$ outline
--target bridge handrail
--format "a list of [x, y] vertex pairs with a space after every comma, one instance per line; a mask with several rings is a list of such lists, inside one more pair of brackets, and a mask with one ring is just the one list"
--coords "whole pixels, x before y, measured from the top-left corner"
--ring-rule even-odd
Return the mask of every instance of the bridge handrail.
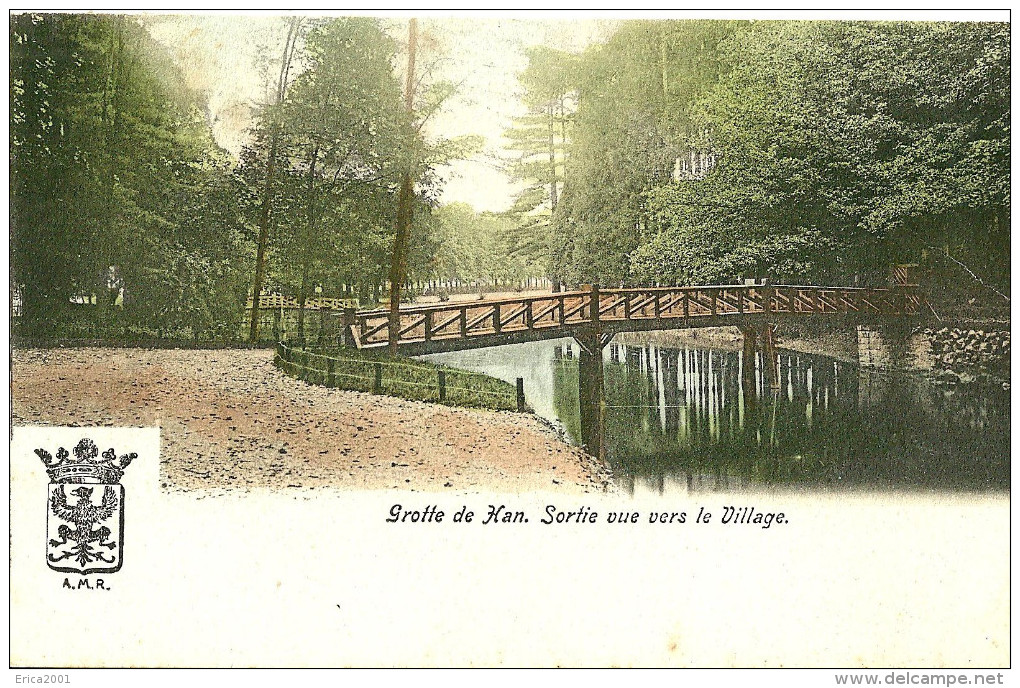
[[[433, 304], [425, 304], [406, 307], [401, 307], [399, 312], [403, 314], [410, 314], [423, 313], [443, 309], [450, 309], [465, 308], [524, 303], [537, 300], [551, 300], [562, 297], [577, 297], [590, 295], [589, 291], [565, 291], [539, 295], [512, 297], [491, 300], [487, 299], [471, 301], [450, 301]], [[358, 316], [366, 316], [375, 317], [389, 314], [389, 309], [381, 308], [382, 309], [361, 310], [357, 311]]]
[[[624, 294], [729, 291], [737, 289], [763, 291], [771, 289], [789, 289], [865, 293], [901, 292], [912, 290], [916, 287], [903, 286], [889, 287], [861, 287], [778, 284], [758, 285], [731, 284], [727, 285], [692, 285], [673, 287], [646, 287], [600, 288], [598, 292], [602, 295]], [[399, 308], [399, 313], [412, 315], [445, 310], [502, 305], [524, 304], [528, 302], [588, 296], [593, 292], [585, 290], [572, 290], [574, 291], [552, 292], [547, 294], [472, 301], [452, 301], [435, 304], [425, 304]], [[389, 308], [357, 310], [357, 317], [380, 317], [389, 315]]]

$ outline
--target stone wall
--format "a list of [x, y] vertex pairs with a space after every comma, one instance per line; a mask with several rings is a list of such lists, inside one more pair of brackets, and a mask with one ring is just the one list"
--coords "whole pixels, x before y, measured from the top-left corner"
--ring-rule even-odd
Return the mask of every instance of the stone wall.
[[1003, 326], [979, 328], [962, 327], [918, 328], [908, 331], [887, 328], [858, 326], [858, 359], [862, 368], [920, 371], [926, 373], [937, 382], [948, 384], [995, 383], [1008, 388], [1010, 379], [1010, 331]]
[[998, 329], [971, 329], [943, 327], [939, 329], [925, 329], [920, 332], [929, 340], [934, 360], [932, 374], [936, 380], [950, 384], [958, 384], [998, 382], [1008, 386], [1010, 378], [1010, 331]]

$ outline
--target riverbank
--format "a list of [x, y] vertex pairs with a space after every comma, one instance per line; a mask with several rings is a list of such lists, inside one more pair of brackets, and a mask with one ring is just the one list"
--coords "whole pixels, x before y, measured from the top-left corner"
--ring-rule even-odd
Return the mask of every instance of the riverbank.
[[159, 426], [161, 430], [161, 485], [168, 490], [269, 488], [274, 489], [335, 488], [357, 490], [392, 489], [435, 492], [524, 491], [540, 490], [573, 493], [604, 491], [612, 485], [601, 463], [565, 442], [533, 415], [461, 409], [364, 393], [324, 388], [295, 380], [272, 366], [272, 350], [83, 349], [14, 350], [12, 361], [12, 412], [14, 424], [43, 425]]

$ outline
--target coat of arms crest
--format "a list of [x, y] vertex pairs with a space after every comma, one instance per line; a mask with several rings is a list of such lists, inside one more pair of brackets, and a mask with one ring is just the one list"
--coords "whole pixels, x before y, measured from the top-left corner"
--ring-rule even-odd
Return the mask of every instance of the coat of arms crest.
[[117, 457], [112, 447], [100, 455], [96, 443], [85, 437], [69, 452], [63, 447], [59, 448], [55, 458], [44, 449], [35, 449], [36, 453], [46, 466], [50, 479], [47, 504], [47, 564], [53, 570], [80, 574], [117, 572], [121, 567], [123, 554], [124, 508], [124, 487], [119, 483], [125, 468], [138, 456], [135, 452]]

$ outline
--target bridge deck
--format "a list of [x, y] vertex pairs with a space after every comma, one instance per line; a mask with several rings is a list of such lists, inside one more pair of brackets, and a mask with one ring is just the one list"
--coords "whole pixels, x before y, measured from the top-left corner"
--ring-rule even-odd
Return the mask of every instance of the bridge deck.
[[[613, 334], [624, 331], [753, 324], [793, 316], [842, 316], [864, 320], [880, 316], [916, 315], [922, 302], [915, 288], [862, 288], [777, 285], [762, 286], [726, 285], [718, 286], [604, 289], [564, 292], [538, 296], [417, 306], [400, 310], [396, 326], [400, 351], [412, 355], [570, 336], [580, 332]], [[345, 313], [344, 325], [357, 348], [374, 348], [388, 345], [390, 326], [390, 311], [379, 309]]]

